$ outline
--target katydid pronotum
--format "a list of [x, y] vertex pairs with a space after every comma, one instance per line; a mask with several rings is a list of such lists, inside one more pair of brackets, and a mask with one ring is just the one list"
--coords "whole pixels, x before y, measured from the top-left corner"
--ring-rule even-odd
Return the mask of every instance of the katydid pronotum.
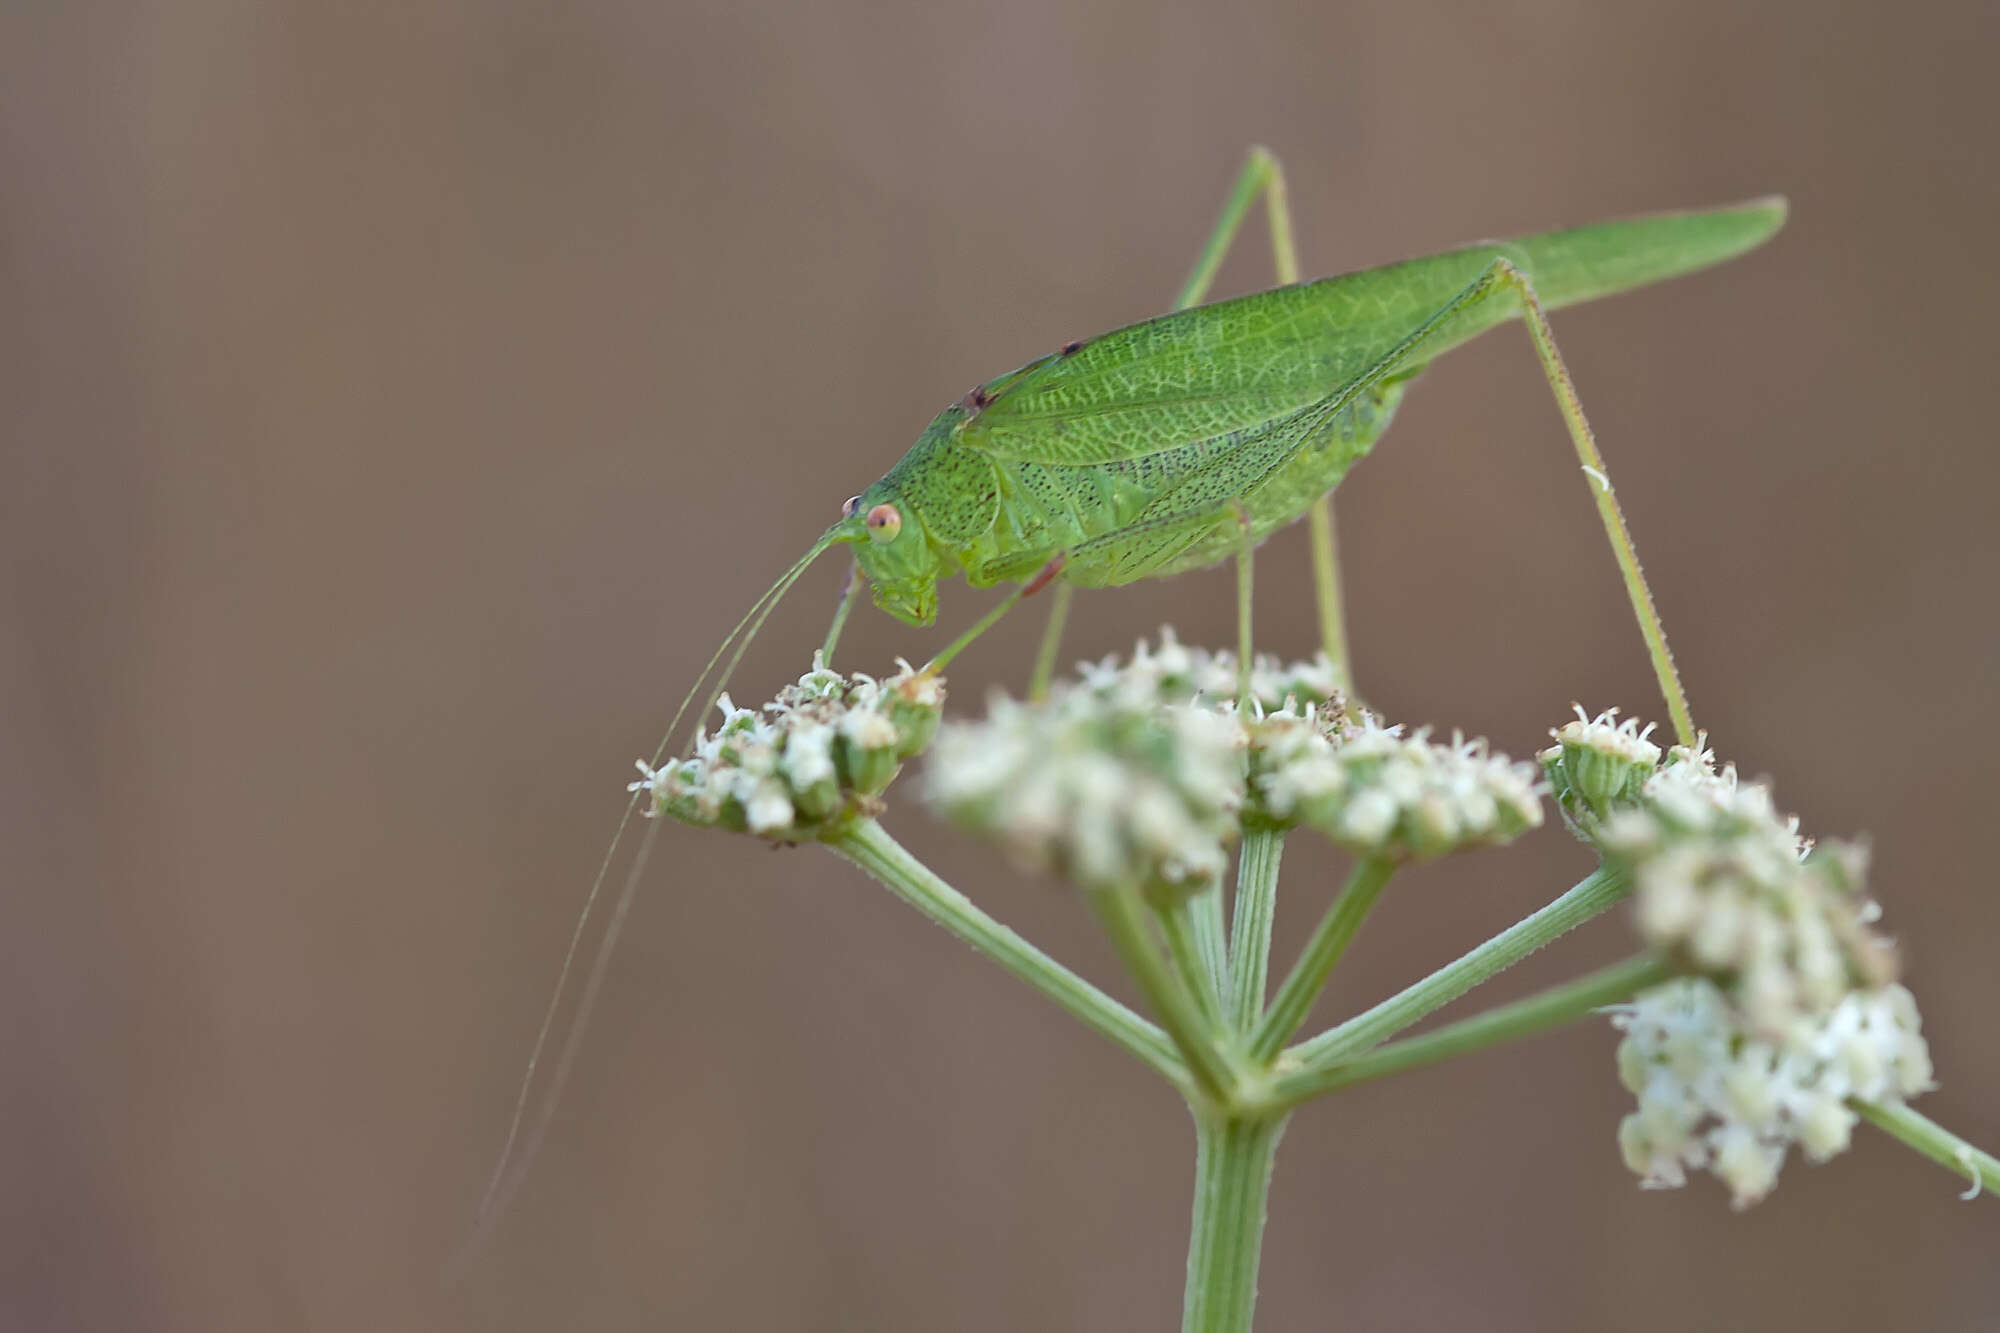
[[[856, 572], [824, 643], [829, 658], [863, 580], [880, 608], [913, 625], [934, 622], [939, 581], [962, 573], [971, 586], [1015, 585], [1005, 598], [930, 662], [938, 670], [1023, 598], [1050, 587], [1053, 605], [1029, 693], [1046, 687], [1071, 588], [1115, 586], [1238, 559], [1240, 688], [1248, 694], [1252, 550], [1275, 530], [1309, 514], [1322, 645], [1344, 683], [1346, 663], [1329, 493], [1386, 429], [1408, 385], [1440, 354], [1513, 317], [1523, 318], [1593, 493], [1681, 743], [1693, 743], [1695, 732], [1653, 603], [1596, 445], [1544, 312], [1652, 283], [1736, 257], [1772, 236], [1786, 216], [1782, 199], [1618, 221], [1490, 243], [1301, 284], [1281, 172], [1273, 156], [1254, 150], [1173, 313], [1063, 347], [971, 390], [938, 415], [896, 466], [845, 505], [842, 515], [751, 607], [698, 676], [653, 758], [657, 765], [691, 703], [713, 676], [704, 715], [771, 611], [817, 557], [838, 544], [856, 547]], [[1198, 306], [1244, 219], [1262, 196], [1281, 287], [1232, 300]], [[545, 1130], [652, 839], [650, 829], [606, 928], [514, 1181]], [[558, 1004], [549, 1005], [481, 1217], [492, 1219]], [[618, 843], [613, 841], [570, 942], [555, 993], [564, 994], [582, 933]]]

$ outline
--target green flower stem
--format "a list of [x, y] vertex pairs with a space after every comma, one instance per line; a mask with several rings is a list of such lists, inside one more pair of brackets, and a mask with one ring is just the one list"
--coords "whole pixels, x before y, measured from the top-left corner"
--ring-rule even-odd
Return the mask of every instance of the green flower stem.
[[[1151, 916], [1135, 888], [1088, 893], [1120, 957], [1180, 1053], [1195, 1084], [1214, 1103], [1225, 1106], [1232, 1100], [1238, 1076], [1227, 1054], [1216, 1044], [1217, 1026], [1202, 1013], [1192, 995], [1163, 956], [1150, 925]], [[1179, 1085], [1187, 1091], [1185, 1079]]]
[[915, 858], [875, 821], [861, 818], [827, 841], [831, 848], [866, 871], [920, 913], [1045, 996], [1087, 1026], [1112, 1041], [1179, 1088], [1188, 1089], [1189, 1073], [1165, 1032], [1034, 947], [1009, 928], [991, 918]]
[[1377, 856], [1364, 859], [1353, 870], [1345, 887], [1328, 909], [1256, 1031], [1250, 1045], [1250, 1058], [1259, 1065], [1269, 1062], [1304, 1021], [1337, 962], [1360, 929], [1398, 865], [1389, 858]]
[[1907, 1146], [1944, 1167], [1969, 1179], [1973, 1185], [1962, 1197], [1969, 1199], [1983, 1192], [2000, 1198], [2000, 1160], [1953, 1134], [1904, 1104], [1884, 1104], [1850, 1097], [1849, 1105], [1865, 1119]]
[[1230, 969], [1229, 944], [1224, 918], [1223, 890], [1219, 880], [1216, 885], [1190, 899], [1191, 920], [1195, 941], [1220, 1011], [1226, 1011], [1228, 1003]]
[[1235, 1031], [1249, 1035], [1262, 1016], [1267, 988], [1272, 928], [1284, 835], [1282, 829], [1254, 826], [1246, 830], [1239, 857], [1234, 919], [1230, 934], [1228, 1017]]
[[1155, 914], [1170, 957], [1185, 989], [1192, 996], [1206, 1027], [1214, 1027], [1220, 1019], [1220, 994], [1218, 977], [1211, 968], [1212, 951], [1203, 947], [1196, 923], [1197, 908], [1190, 897], [1183, 897], [1170, 904], [1155, 907]]
[[1623, 872], [1601, 866], [1551, 903], [1457, 959], [1363, 1013], [1293, 1048], [1289, 1053], [1295, 1076], [1307, 1076], [1342, 1065], [1446, 1004], [1570, 930], [1615, 905], [1629, 893], [1629, 880]]
[[1274, 1157], [1286, 1121], [1282, 1118], [1197, 1120], [1197, 1168], [1184, 1306], [1183, 1333], [1249, 1333], [1255, 1304], [1261, 1244]]
[[1307, 1074], [1285, 1075], [1275, 1080], [1271, 1090], [1273, 1102], [1289, 1107], [1341, 1087], [1391, 1075], [1541, 1032], [1585, 1016], [1602, 1007], [1627, 1001], [1642, 991], [1680, 975], [1670, 960], [1649, 952], [1596, 971], [1575, 980], [1415, 1037], [1381, 1045], [1346, 1063]]

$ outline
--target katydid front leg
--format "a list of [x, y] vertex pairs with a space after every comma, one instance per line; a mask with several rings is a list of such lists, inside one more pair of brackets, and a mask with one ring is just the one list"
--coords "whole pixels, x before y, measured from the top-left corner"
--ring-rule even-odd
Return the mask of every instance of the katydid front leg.
[[1058, 580], [1067, 562], [1067, 553], [1058, 552], [1029, 580], [1005, 596], [1003, 600], [925, 665], [924, 672], [929, 675], [942, 671], [946, 665], [1022, 600], [1039, 592], [1053, 583], [1059, 588], [1068, 586]]

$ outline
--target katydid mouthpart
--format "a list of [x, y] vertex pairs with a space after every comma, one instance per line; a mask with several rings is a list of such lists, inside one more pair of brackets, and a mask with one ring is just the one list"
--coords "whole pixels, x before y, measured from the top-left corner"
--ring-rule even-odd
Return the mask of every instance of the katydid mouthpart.
[[[1322, 638], [1330, 660], [1346, 672], [1327, 496], [1388, 426], [1408, 386], [1437, 356], [1506, 321], [1523, 318], [1586, 474], [1682, 743], [1695, 733], [1657, 616], [1598, 451], [1546, 319], [1547, 311], [1696, 271], [1754, 249], [1782, 226], [1787, 205], [1777, 196], [1711, 209], [1647, 216], [1493, 242], [1310, 282], [1299, 282], [1281, 171], [1265, 150], [1252, 153], [1174, 313], [1075, 342], [974, 388], [941, 411], [888, 473], [847, 502], [839, 519], [750, 607], [696, 679], [652, 759], [657, 766], [702, 686], [714, 679], [698, 717], [707, 713], [771, 611], [818, 557], [839, 544], [855, 547], [856, 577], [824, 642], [829, 659], [862, 580], [879, 608], [914, 626], [935, 622], [939, 583], [961, 573], [973, 588], [1013, 584], [1011, 593], [930, 662], [938, 670], [1026, 595], [1053, 584], [1057, 594], [1030, 693], [1045, 686], [1070, 588], [1115, 586], [1239, 559], [1239, 668], [1248, 680], [1250, 553], [1275, 530], [1311, 513]], [[557, 1005], [552, 1002], [536, 1041], [501, 1158], [481, 1207], [482, 1231], [544, 1133], [657, 825], [652, 826], [629, 872], [517, 1170], [507, 1172]], [[1282, 287], [1198, 306], [1243, 219], [1263, 196]], [[619, 843], [614, 838], [571, 939], [555, 992], [563, 996], [585, 925]]]

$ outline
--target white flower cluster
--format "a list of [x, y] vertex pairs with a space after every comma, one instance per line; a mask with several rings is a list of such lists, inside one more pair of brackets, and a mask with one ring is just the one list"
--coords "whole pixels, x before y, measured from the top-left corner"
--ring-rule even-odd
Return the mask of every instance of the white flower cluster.
[[1170, 703], [1087, 687], [1060, 689], [1048, 703], [1030, 706], [996, 696], [983, 723], [949, 725], [941, 732], [927, 768], [927, 796], [943, 813], [969, 830], [996, 837], [1023, 865], [1056, 872], [1091, 891], [1135, 886], [1157, 897], [1194, 893], [1215, 883], [1226, 867], [1225, 841], [1233, 836], [1243, 795], [1239, 730], [1232, 716], [1207, 707]]
[[1479, 845], [1500, 845], [1543, 822], [1535, 768], [1488, 752], [1485, 742], [1455, 738], [1450, 746], [1432, 743], [1424, 731], [1410, 737], [1363, 712], [1357, 721], [1294, 703], [1246, 722], [1254, 816], [1280, 826], [1308, 826], [1357, 854], [1424, 859]]
[[1824, 1015], [1852, 992], [1886, 985], [1895, 975], [1893, 949], [1869, 925], [1880, 912], [1861, 892], [1866, 857], [1856, 845], [1834, 843], [1817, 851], [1799, 835], [1797, 821], [1779, 816], [1766, 785], [1739, 782], [1733, 766], [1717, 770], [1710, 752], [1674, 747], [1661, 768], [1645, 783], [1638, 803], [1611, 814], [1597, 840], [1607, 860], [1632, 874], [1637, 925], [1647, 940], [1684, 958], [1698, 971], [1716, 978], [1749, 1029], [1764, 1034], [1783, 1034], [1796, 1018]]
[[1652, 989], [1615, 1013], [1613, 1023], [1626, 1033], [1617, 1052], [1621, 1079], [1638, 1101], [1619, 1126], [1618, 1141], [1624, 1161], [1650, 1189], [1680, 1187], [1689, 1169], [1709, 1169], [1729, 1187], [1735, 1208], [1745, 1208], [1771, 1191], [1790, 1145], [1797, 1142], [1811, 1161], [1822, 1162], [1846, 1149], [1856, 1117], [1848, 1098], [1895, 1103], [1931, 1087], [1932, 1065], [1910, 992], [1894, 985], [1850, 993], [1824, 1013], [1796, 1018], [1774, 1039], [1747, 1032], [1735, 1008], [1711, 980], [1688, 977]]
[[1326, 659], [1286, 665], [1264, 658], [1255, 664], [1251, 713], [1238, 713], [1236, 657], [1183, 646], [1165, 630], [1156, 649], [1142, 642], [1127, 663], [1112, 657], [1086, 666], [1041, 706], [997, 699], [985, 723], [946, 728], [929, 765], [932, 802], [969, 829], [999, 837], [1023, 863], [1059, 870], [1086, 887], [1138, 882], [1157, 894], [1188, 892], [1211, 884], [1224, 868], [1223, 846], [1246, 820], [1279, 827], [1309, 826], [1361, 854], [1414, 858], [1508, 840], [1542, 821], [1535, 769], [1488, 753], [1483, 742], [1439, 744], [1346, 712]]
[[643, 813], [790, 841], [814, 838], [851, 809], [867, 807], [886, 788], [905, 759], [923, 750], [937, 731], [944, 699], [943, 681], [899, 661], [899, 671], [881, 681], [862, 674], [844, 675], [823, 667], [816, 653], [813, 669], [759, 711], [735, 707], [725, 694], [718, 700], [724, 719], [713, 735], [699, 735], [691, 757], [655, 768], [640, 760], [641, 779], [627, 788], [651, 797]]
[[[1080, 665], [1078, 689], [1131, 707], [1148, 703], [1183, 704], [1199, 698], [1232, 705], [1239, 691], [1237, 654], [1181, 645], [1171, 627], [1162, 627], [1158, 647], [1139, 641], [1129, 662], [1121, 663], [1116, 656]], [[1265, 654], [1253, 658], [1250, 683], [1252, 699], [1267, 710], [1278, 710], [1294, 699], [1302, 703], [1335, 702], [1332, 714], [1343, 712], [1335, 668], [1323, 652], [1308, 661], [1285, 663]]]

